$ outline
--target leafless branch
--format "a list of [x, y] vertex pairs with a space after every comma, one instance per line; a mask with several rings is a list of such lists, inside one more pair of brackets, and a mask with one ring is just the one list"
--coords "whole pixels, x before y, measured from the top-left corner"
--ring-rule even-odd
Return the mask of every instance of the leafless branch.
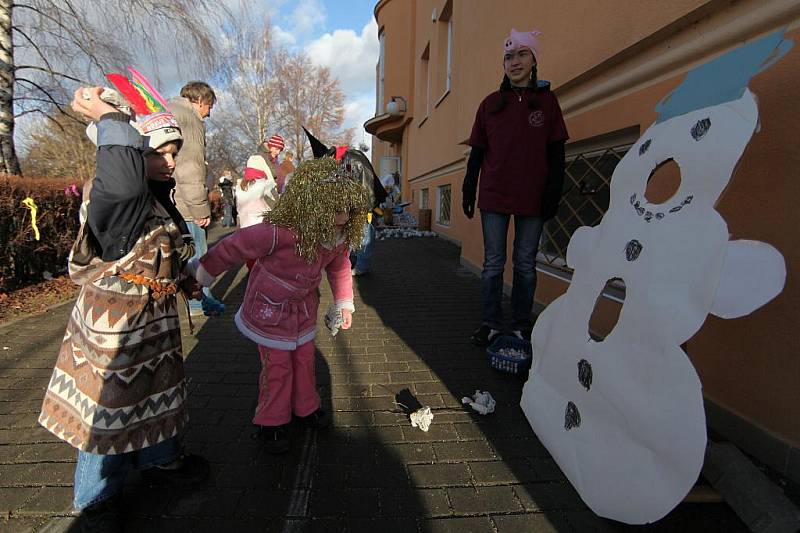
[[41, 50], [39, 46], [18, 26], [14, 26], [11, 30], [16, 32], [20, 35], [32, 46], [46, 66], [47, 68], [52, 69], [52, 67], [48, 60], [46, 56]]
[[55, 71], [51, 69], [45, 68], [40, 67], [32, 65], [19, 65], [14, 67], [14, 71], [27, 70], [34, 70], [44, 72], [50, 75], [55, 76], [59, 76], [69, 80], [74, 81], [78, 83], [86, 83], [86, 81], [67, 74]]

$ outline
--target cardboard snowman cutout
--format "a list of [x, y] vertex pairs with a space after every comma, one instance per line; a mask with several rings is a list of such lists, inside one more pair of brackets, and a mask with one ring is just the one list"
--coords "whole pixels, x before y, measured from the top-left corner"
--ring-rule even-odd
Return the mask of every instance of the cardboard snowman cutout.
[[[530, 424], [588, 506], [598, 515], [637, 525], [660, 519], [685, 497], [699, 476], [706, 446], [706, 428], [701, 384], [693, 365], [679, 346], [699, 330], [709, 312], [724, 319], [744, 316], [769, 301], [782, 290], [785, 278], [784, 257], [770, 245], [755, 241], [730, 241], [726, 223], [714, 208], [759, 122], [755, 97], [747, 88], [748, 79], [781, 57], [792, 45], [778, 33], [744, 46], [690, 72], [681, 86], [658, 105], [659, 118], [621, 160], [612, 175], [609, 209], [598, 226], [578, 228], [569, 243], [566, 260], [574, 272], [570, 288], [540, 315], [532, 335], [534, 362], [520, 402]], [[601, 343], [588, 337], [588, 323], [596, 300], [609, 279], [622, 278], [627, 292], [616, 327]], [[661, 204], [649, 204], [644, 195], [648, 179], [658, 165], [672, 158], [681, 169], [681, 184], [672, 198]]]

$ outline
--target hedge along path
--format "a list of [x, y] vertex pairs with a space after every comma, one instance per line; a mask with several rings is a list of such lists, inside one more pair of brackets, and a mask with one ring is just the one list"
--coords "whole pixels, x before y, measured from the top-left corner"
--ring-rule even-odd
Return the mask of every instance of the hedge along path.
[[[46, 280], [49, 276], [65, 272], [69, 252], [79, 228], [78, 216], [81, 200], [82, 183], [68, 178], [61, 179], [2, 176], [0, 180], [0, 293], [4, 293]], [[23, 204], [27, 198], [31, 198], [38, 208], [36, 222], [41, 237], [38, 241], [31, 225], [31, 210]]]

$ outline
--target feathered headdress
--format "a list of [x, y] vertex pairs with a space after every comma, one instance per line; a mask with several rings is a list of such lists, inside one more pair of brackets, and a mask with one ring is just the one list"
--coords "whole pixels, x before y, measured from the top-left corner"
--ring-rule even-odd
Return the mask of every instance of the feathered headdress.
[[[146, 149], [154, 150], [168, 142], [182, 143], [181, 131], [177, 121], [168, 108], [166, 101], [141, 73], [132, 67], [128, 67], [132, 80], [119, 73], [112, 73], [105, 75], [117, 91], [107, 88], [101, 93], [101, 98], [127, 113], [122, 98], [130, 105], [130, 109], [137, 115], [136, 120], [130, 123], [146, 137]], [[91, 122], [87, 127], [86, 133], [93, 143], [97, 144], [97, 126]]]
[[141, 73], [132, 67], [127, 67], [132, 79], [129, 79], [122, 74], [114, 73], [107, 74], [106, 77], [131, 105], [131, 107], [137, 115], [148, 115], [156, 113], [169, 112], [168, 106], [166, 101]]

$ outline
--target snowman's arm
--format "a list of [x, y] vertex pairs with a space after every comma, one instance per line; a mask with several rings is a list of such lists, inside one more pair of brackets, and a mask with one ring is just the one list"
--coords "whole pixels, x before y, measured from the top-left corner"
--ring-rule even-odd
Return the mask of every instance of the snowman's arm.
[[735, 318], [744, 316], [764, 305], [778, 295], [783, 289], [786, 276], [786, 269], [784, 259], [780, 252], [769, 244], [758, 241], [744, 240], [736, 240], [728, 243], [716, 295], [710, 313], [722, 318]]
[[590, 250], [596, 228], [587, 226], [583, 226], [574, 231], [567, 248], [566, 259], [568, 267], [575, 269], [577, 264], [585, 264]]

